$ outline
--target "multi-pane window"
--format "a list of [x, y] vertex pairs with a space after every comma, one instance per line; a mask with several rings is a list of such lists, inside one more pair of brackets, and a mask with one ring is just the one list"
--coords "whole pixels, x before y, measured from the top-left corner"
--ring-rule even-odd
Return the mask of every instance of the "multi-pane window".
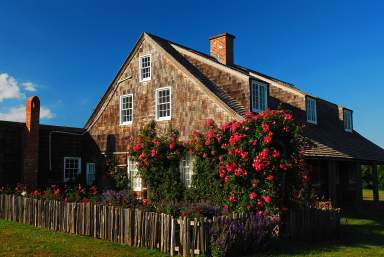
[[191, 187], [192, 183], [193, 169], [193, 158], [189, 154], [183, 157], [180, 161], [180, 172], [181, 180], [187, 188]]
[[120, 97], [120, 124], [124, 125], [127, 124], [131, 124], [133, 119], [133, 95], [131, 94], [127, 94], [129, 95], [124, 95]]
[[151, 79], [151, 55], [144, 55], [146, 56], [141, 56], [139, 59], [139, 71], [140, 81], [147, 81]]
[[128, 176], [130, 179], [131, 183], [131, 187], [133, 191], [138, 192], [142, 191], [142, 179], [137, 168], [137, 163], [129, 159], [128, 160], [128, 166], [127, 173], [128, 171]]
[[252, 80], [251, 87], [252, 112], [259, 112], [263, 111], [267, 109], [268, 88], [267, 84], [264, 83], [260, 81]]
[[65, 157], [64, 160], [64, 182], [68, 182], [69, 181], [74, 180], [80, 175], [81, 169], [81, 158], [77, 157]]
[[315, 124], [317, 124], [317, 114], [316, 99], [315, 99], [311, 97], [307, 97], [306, 100], [306, 106], [307, 122]]
[[345, 131], [351, 132], [353, 131], [353, 127], [352, 112], [351, 110], [344, 109], [343, 111], [344, 127]]
[[156, 90], [156, 119], [159, 120], [170, 120], [171, 118], [171, 88], [167, 87], [165, 88], [161, 88]]
[[95, 163], [87, 163], [86, 172], [86, 182], [88, 186], [91, 186], [94, 182], [95, 181], [96, 167]]

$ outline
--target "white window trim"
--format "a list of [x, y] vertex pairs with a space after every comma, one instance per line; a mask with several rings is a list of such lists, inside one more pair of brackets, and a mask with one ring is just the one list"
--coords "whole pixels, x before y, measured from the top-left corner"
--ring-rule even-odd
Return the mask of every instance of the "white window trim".
[[[119, 111], [119, 115], [120, 125], [131, 125], [133, 121], [134, 104], [134, 101], [133, 94], [124, 94], [126, 95], [122, 95], [120, 96]], [[132, 120], [130, 121], [123, 122], [122, 119], [122, 99], [125, 97], [129, 97], [129, 95], [132, 99]]]
[[[156, 121], [164, 121], [171, 120], [172, 112], [172, 92], [171, 87], [163, 87], [155, 90], [155, 113]], [[169, 89], [170, 103], [170, 115], [165, 117], [158, 117], [158, 91], [167, 90], [165, 89]]]
[[[252, 80], [251, 83], [251, 104], [252, 112], [261, 112], [266, 110], [267, 108], [268, 110], [268, 91], [269, 89], [268, 84], [262, 82], [257, 80]], [[256, 84], [260, 87], [265, 87], [264, 93], [265, 105], [265, 110], [263, 110], [260, 108], [255, 107], [254, 104], [253, 98], [254, 96], [254, 89], [253, 91], [254, 84]]]
[[[143, 82], [151, 80], [152, 70], [152, 59], [151, 54], [147, 54], [139, 56], [139, 82]], [[149, 77], [145, 78], [142, 79], [142, 59], [146, 57], [149, 57], [150, 59], [149, 67], [150, 71]]]
[[[140, 175], [136, 175], [140, 177], [140, 186], [138, 187], [133, 187], [133, 178], [131, 168], [133, 166], [132, 163], [135, 163], [129, 158], [128, 157], [127, 164], [127, 174], [130, 180], [131, 186], [132, 186], [131, 190], [135, 192], [139, 192], [143, 191], [143, 181]], [[136, 172], [138, 173], [139, 172], [137, 168], [137, 163], [135, 164], [136, 168]]]
[[81, 158], [79, 157], [64, 157], [63, 169], [64, 177], [64, 182], [67, 182], [71, 180], [73, 178], [67, 178], [65, 174], [65, 168], [66, 160], [78, 160], [79, 162], [79, 170], [77, 175], [78, 177], [81, 173]]
[[[307, 96], [306, 99], [306, 110], [307, 122], [313, 124], [317, 125], [318, 121], [317, 116], [317, 103], [316, 98], [311, 97]], [[314, 120], [310, 120], [310, 118], [308, 114], [309, 109], [308, 111], [308, 105], [309, 101], [313, 101], [314, 105], [313, 106], [314, 111], [313, 109], [314, 113]]]
[[[344, 130], [347, 132], [351, 132], [349, 133], [353, 132], [353, 115], [352, 110], [346, 109], [344, 107], [343, 112], [343, 122]], [[346, 112], [350, 113], [350, 128], [346, 128], [345, 123], [345, 119], [346, 115], [345, 114]]]
[[[182, 182], [187, 188], [191, 188], [192, 184], [193, 181], [192, 181], [194, 173], [194, 169], [193, 171], [194, 165], [194, 160], [195, 160], [192, 155], [188, 154], [184, 156], [180, 160], [179, 166], [180, 176]], [[189, 167], [190, 179], [190, 184], [187, 184], [185, 170], [182, 164], [182, 163], [184, 160], [189, 161]]]
[[[93, 183], [96, 179], [96, 163], [90, 162], [89, 161], [86, 165], [86, 184], [90, 186], [90, 185], [94, 184]], [[93, 179], [92, 183], [90, 183], [89, 178], [89, 170], [90, 172], [89, 168], [91, 164], [92, 165], [94, 166], [94, 172], [93, 177], [94, 175], [94, 181]]]

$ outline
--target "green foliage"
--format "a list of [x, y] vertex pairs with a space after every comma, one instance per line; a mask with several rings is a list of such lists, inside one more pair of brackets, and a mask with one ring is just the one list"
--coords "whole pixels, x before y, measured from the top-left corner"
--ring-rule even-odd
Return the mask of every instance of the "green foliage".
[[[371, 167], [367, 165], [363, 165], [361, 169], [362, 174], [363, 188], [372, 189], [373, 187], [373, 180], [372, 169]], [[383, 189], [384, 191], [384, 167], [383, 165], [379, 165], [381, 166], [378, 166], [378, 175], [379, 189]]]
[[209, 201], [215, 206], [223, 206], [223, 201], [225, 197], [224, 193], [222, 189], [221, 181], [217, 179], [217, 164], [214, 160], [207, 158], [203, 158], [197, 155], [194, 159], [194, 164], [193, 171], [192, 184], [191, 188], [188, 188], [186, 192], [186, 200], [189, 202], [194, 202]]
[[241, 212], [253, 210], [268, 210], [273, 212], [299, 202], [303, 199], [303, 184], [309, 179], [305, 169], [302, 149], [306, 143], [302, 135], [301, 126], [294, 121], [291, 113], [283, 110], [269, 111], [257, 114], [249, 113], [241, 121], [233, 121], [218, 127], [212, 120], [208, 121], [207, 131], [203, 134], [194, 130], [188, 147], [199, 158], [196, 163], [195, 188], [191, 190], [192, 199], [207, 197], [210, 200], [217, 203], [215, 197], [220, 200], [224, 209]]
[[148, 197], [151, 203], [155, 205], [159, 205], [163, 202], [170, 202], [182, 199], [184, 187], [180, 180], [179, 167], [179, 162], [185, 151], [185, 147], [178, 140], [179, 135], [178, 131], [170, 128], [164, 134], [158, 134], [156, 123], [152, 121], [139, 131], [138, 137], [131, 138], [129, 148], [130, 157], [138, 163], [138, 169], [145, 185], [148, 187]]

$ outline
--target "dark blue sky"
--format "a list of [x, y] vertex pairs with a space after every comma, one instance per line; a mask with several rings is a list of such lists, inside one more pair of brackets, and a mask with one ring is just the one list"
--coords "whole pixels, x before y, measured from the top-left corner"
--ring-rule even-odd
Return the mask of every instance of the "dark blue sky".
[[[27, 95], [38, 94], [45, 109], [43, 123], [77, 126], [83, 126], [88, 117], [142, 32], [146, 31], [208, 53], [208, 36], [226, 31], [236, 35], [235, 46], [235, 62], [292, 83], [301, 89], [314, 95], [345, 106], [354, 110], [354, 125], [357, 130], [380, 145], [384, 147], [384, 112], [382, 107], [384, 88], [384, 2], [376, 1], [321, 1], [126, 1], [24, 1], [11, 0], [2, 2], [0, 10], [0, 94], [3, 87], [13, 85], [14, 92], [7, 97], [0, 96], [0, 117], [11, 117], [18, 112]], [[33, 86], [29, 87], [24, 82], [31, 82]], [[15, 86], [20, 90], [15, 93]]]

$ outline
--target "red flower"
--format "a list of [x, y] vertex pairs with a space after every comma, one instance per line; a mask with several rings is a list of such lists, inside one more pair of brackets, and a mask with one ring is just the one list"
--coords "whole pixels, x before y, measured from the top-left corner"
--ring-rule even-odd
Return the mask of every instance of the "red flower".
[[247, 204], [246, 207], [249, 211], [251, 209], [251, 205], [249, 204]]
[[224, 180], [226, 184], [227, 183], [230, 181], [230, 177], [229, 176], [225, 176]]
[[232, 194], [231, 194], [228, 199], [230, 202], [237, 202], [237, 198]]
[[279, 166], [281, 170], [286, 171], [287, 170], [287, 166], [283, 163], [282, 162]]
[[146, 206], [147, 206], [149, 202], [148, 199], [143, 199], [143, 205]]
[[157, 150], [156, 149], [152, 149], [151, 152], [151, 156], [154, 157], [157, 155]]
[[224, 209], [228, 210], [229, 209], [229, 205], [224, 205]]
[[249, 195], [250, 200], [255, 200], [257, 196], [258, 195], [254, 192], [251, 192]]
[[140, 150], [140, 146], [137, 144], [136, 143], [133, 147], [133, 150], [136, 152]]
[[158, 140], [154, 140], [153, 144], [154, 143], [155, 146], [156, 144], [157, 148], [160, 144], [160, 141]]
[[275, 149], [274, 151], [273, 149], [272, 156], [272, 157], [276, 159], [280, 158], [281, 155], [279, 151]]
[[231, 173], [234, 169], [236, 165], [234, 164], [236, 163], [232, 163], [230, 164], [226, 163], [225, 166], [228, 172]]
[[144, 159], [146, 157], [144, 152], [143, 152], [139, 155], [139, 159]]
[[213, 125], [214, 123], [213, 119], [207, 119], [207, 126], [209, 127]]
[[267, 180], [272, 181], [274, 180], [274, 176], [272, 175], [268, 175], [266, 178]]
[[271, 201], [271, 200], [270, 196], [266, 195], [268, 196], [263, 196], [263, 198], [266, 203], [270, 203]]
[[262, 126], [263, 132], [269, 132], [270, 128], [270, 126], [266, 123], [262, 123]]
[[268, 135], [263, 138], [263, 142], [267, 144], [271, 143], [273, 134], [272, 132], [269, 132]]
[[175, 143], [171, 143], [170, 142], [169, 147], [171, 150], [175, 148]]
[[287, 113], [285, 114], [284, 115], [284, 120], [290, 121], [291, 119], [292, 121], [292, 117], [293, 118], [291, 114]]

